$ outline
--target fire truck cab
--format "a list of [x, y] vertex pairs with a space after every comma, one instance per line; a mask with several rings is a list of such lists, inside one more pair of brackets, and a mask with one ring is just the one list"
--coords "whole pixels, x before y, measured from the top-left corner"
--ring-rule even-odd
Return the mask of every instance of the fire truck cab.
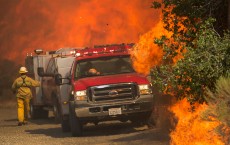
[[[101, 121], [112, 120], [119, 120], [124, 122], [129, 120], [133, 122], [144, 122], [148, 120], [153, 110], [153, 99], [152, 88], [150, 83], [145, 76], [137, 73], [133, 69], [130, 57], [130, 50], [133, 44], [119, 44], [117, 45], [112, 45], [96, 46], [93, 48], [87, 48], [77, 51], [76, 56], [71, 72], [70, 84], [71, 86], [70, 91], [70, 95], [68, 104], [69, 108], [69, 114], [70, 128], [73, 136], [80, 136], [83, 130], [82, 126], [88, 122], [92, 122], [96, 124]], [[60, 77], [60, 83], [62, 77]]]

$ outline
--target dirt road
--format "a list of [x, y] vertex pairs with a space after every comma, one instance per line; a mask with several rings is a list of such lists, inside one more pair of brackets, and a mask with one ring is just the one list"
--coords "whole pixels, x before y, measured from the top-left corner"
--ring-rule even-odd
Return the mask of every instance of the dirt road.
[[49, 119], [37, 120], [31, 120], [28, 125], [24, 126], [17, 126], [17, 113], [15, 107], [0, 107], [0, 145], [53, 145], [51, 144], [60, 145], [65, 144], [72, 145], [70, 144], [81, 145], [129, 145], [169, 145], [169, 139], [168, 134], [163, 132], [157, 128], [149, 129], [145, 126], [141, 126], [139, 127], [135, 126], [129, 122], [126, 123], [116, 122], [117, 121], [101, 123], [97, 126], [90, 124], [84, 127], [84, 132], [82, 137], [71, 137], [71, 133], [64, 133], [61, 131], [60, 124], [55, 124], [51, 114]]

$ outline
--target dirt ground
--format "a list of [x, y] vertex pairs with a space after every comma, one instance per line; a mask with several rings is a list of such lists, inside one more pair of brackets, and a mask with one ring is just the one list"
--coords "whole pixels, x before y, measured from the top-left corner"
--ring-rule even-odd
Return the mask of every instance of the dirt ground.
[[48, 119], [34, 120], [30, 120], [29, 124], [25, 126], [17, 126], [17, 118], [16, 105], [0, 105], [0, 145], [27, 145], [25, 144], [33, 145], [53, 145], [51, 144], [60, 145], [64, 144], [87, 145], [142, 145], [168, 145], [170, 140], [169, 136], [167, 131], [164, 131], [158, 127], [155, 127], [150, 129], [146, 126], [134, 126], [131, 122], [123, 123], [118, 121], [108, 122], [103, 122], [96, 126], [92, 124], [88, 124], [87, 126], [84, 126], [84, 131], [83, 136], [79, 137], [72, 137], [70, 133], [63, 133], [61, 129], [60, 124], [56, 124], [53, 117], [51, 112]]

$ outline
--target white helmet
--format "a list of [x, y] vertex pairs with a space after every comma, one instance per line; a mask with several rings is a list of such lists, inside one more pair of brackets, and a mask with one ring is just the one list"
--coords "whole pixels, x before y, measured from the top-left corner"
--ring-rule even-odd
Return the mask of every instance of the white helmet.
[[19, 71], [20, 74], [25, 73], [27, 73], [28, 72], [26, 68], [27, 67], [21, 67]]

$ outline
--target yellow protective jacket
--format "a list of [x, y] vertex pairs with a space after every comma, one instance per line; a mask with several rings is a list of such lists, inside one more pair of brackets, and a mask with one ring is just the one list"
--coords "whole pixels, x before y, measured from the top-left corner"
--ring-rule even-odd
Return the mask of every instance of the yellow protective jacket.
[[36, 87], [40, 86], [40, 82], [32, 79], [32, 78], [29, 77], [25, 75], [21, 75], [23, 76], [17, 78], [14, 82], [12, 86], [13, 93], [14, 92], [16, 92], [16, 96], [17, 98], [21, 98], [25, 99], [26, 98], [30, 98], [28, 99], [32, 98], [31, 87]]

